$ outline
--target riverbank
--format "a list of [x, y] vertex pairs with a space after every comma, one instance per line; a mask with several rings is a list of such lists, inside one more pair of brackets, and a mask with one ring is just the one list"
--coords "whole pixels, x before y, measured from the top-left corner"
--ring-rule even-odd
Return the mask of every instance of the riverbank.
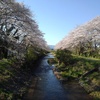
[[35, 61], [33, 60], [30, 62], [26, 62], [21, 59], [20, 60], [18, 59], [13, 59], [15, 58], [9, 59], [4, 59], [0, 60], [0, 100], [23, 100], [23, 97], [25, 93], [26, 93], [28, 88], [29, 88], [30, 84], [33, 79], [32, 79], [34, 76], [33, 71], [36, 69], [38, 61], [42, 59], [41, 58], [45, 55], [41, 56], [38, 56], [40, 57], [36, 60]]
[[63, 63], [59, 65], [58, 65], [57, 61], [53, 59], [49, 59], [49, 61], [47, 62], [51, 63], [52, 66], [52, 64], [56, 67], [53, 70], [53, 71], [55, 75], [62, 83], [66, 83], [72, 81], [77, 80], [77, 82], [87, 93], [88, 94], [94, 98], [94, 100], [97, 99], [95, 100], [99, 100], [100, 98], [100, 74], [99, 69], [98, 69], [100, 64], [100, 60], [98, 59], [94, 59], [83, 57], [74, 56], [70, 61], [70, 63], [69, 64], [65, 66]]
[[48, 100], [46, 99], [51, 100], [81, 100], [79, 99], [84, 100], [92, 100], [91, 98], [81, 86], [76, 82], [69, 83], [67, 82], [69, 84], [62, 84], [62, 82], [58, 80], [54, 74], [52, 68], [53, 70], [53, 66], [49, 65], [47, 61], [53, 56], [49, 55], [47, 56], [45, 56], [41, 61], [40, 63], [39, 61], [39, 66], [37, 68], [34, 73], [36, 77], [36, 79], [34, 83], [34, 80], [35, 78], [33, 78], [33, 82], [32, 80], [30, 86], [26, 95], [25, 95], [23, 100]]
[[26, 89], [27, 85], [28, 87], [30, 77], [31, 75], [30, 71], [26, 71], [22, 68], [20, 68], [21, 64], [21, 62], [17, 62], [6, 59], [2, 59], [0, 62], [0, 72], [1, 70], [0, 77], [0, 100], [12, 100], [21, 99], [22, 95], [25, 93]]

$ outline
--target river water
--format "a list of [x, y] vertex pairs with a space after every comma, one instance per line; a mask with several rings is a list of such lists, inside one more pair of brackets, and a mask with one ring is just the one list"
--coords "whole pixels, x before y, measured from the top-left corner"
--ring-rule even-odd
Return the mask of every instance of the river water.
[[49, 58], [53, 58], [54, 57], [50, 54], [49, 54], [46, 56], [40, 61], [38, 66], [35, 72], [33, 73], [36, 75], [37, 79], [36, 86], [35, 84], [34, 92], [30, 94], [29, 95], [31, 96], [26, 99], [29, 100], [93, 100], [90, 97], [82, 87], [76, 82], [69, 82], [65, 84], [63, 84], [57, 79], [53, 73], [52, 69], [52, 65], [51, 67], [47, 62], [47, 61]]

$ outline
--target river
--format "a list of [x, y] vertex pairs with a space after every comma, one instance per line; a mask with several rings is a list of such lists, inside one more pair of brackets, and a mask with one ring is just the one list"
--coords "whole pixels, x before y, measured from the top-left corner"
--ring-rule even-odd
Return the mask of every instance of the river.
[[44, 57], [41, 61], [39, 61], [37, 68], [34, 73], [35, 77], [36, 75], [36, 81], [35, 81], [36, 83], [34, 87], [32, 82], [31, 84], [32, 84], [31, 88], [32, 92], [27, 94], [29, 95], [27, 96], [23, 99], [28, 100], [92, 100], [91, 98], [81, 86], [76, 82], [69, 82], [65, 84], [63, 84], [57, 79], [53, 73], [52, 69], [53, 67], [48, 64], [47, 61], [49, 58], [53, 58], [54, 57], [50, 54], [48, 54], [48, 55]]

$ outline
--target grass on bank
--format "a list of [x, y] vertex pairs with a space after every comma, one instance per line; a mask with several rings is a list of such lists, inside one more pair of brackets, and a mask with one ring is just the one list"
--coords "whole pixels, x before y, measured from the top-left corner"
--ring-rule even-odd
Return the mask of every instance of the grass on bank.
[[94, 97], [94, 100], [100, 100], [100, 71], [97, 71], [92, 73], [88, 75], [83, 78], [81, 78], [82, 76], [83, 75], [88, 72], [97, 67], [100, 67], [100, 59], [93, 58], [89, 58], [80, 56], [72, 55], [72, 59], [70, 59], [70, 63], [67, 65], [66, 65], [62, 62], [59, 66], [56, 60], [55, 59], [51, 59], [50, 58], [49, 63], [53, 63], [54, 64], [55, 62], [56, 69], [59, 70], [61, 75], [65, 78], [74, 79], [78, 79], [80, 84], [81, 84], [81, 86], [85, 88], [85, 89], [90, 95]]
[[4, 58], [0, 60], [0, 100], [22, 100], [23, 96], [27, 90], [28, 87], [30, 83], [30, 77], [32, 76], [33, 72], [32, 72], [35, 67], [38, 67], [36, 66], [35, 65], [35, 64], [39, 59], [40, 58], [46, 54], [46, 52], [44, 51], [38, 52], [38, 53], [33, 51], [32, 47], [31, 49], [28, 49], [28, 51], [26, 55], [25, 54], [25, 58], [24, 60], [22, 59], [18, 59], [15, 57], [14, 57], [7, 59]]
[[11, 100], [12, 96], [12, 93], [6, 91], [6, 88], [3, 86], [6, 85], [5, 83], [9, 82], [8, 81], [14, 73], [12, 73], [14, 72], [10, 70], [13, 69], [11, 67], [12, 61], [11, 60], [3, 59], [1, 60], [0, 61], [0, 99], [2, 100], [6, 99], [4, 100]]
[[17, 59], [13, 58], [12, 59], [8, 59], [2, 58], [4, 59], [0, 60], [0, 100], [17, 100], [17, 99], [21, 100], [22, 97], [22, 93], [23, 95], [26, 91], [27, 87], [26, 87], [28, 83], [27, 81], [28, 81], [30, 77], [30, 73], [27, 72], [29, 71], [25, 71], [22, 67], [21, 69], [21, 61], [18, 62]]

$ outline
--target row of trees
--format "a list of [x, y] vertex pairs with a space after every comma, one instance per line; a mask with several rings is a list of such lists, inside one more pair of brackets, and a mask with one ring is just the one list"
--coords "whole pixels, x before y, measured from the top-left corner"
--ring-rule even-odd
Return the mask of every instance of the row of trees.
[[23, 3], [19, 3], [14, 0], [0, 0], [0, 58], [1, 60], [4, 56], [6, 58], [10, 56], [17, 56], [15, 57], [20, 58], [24, 57], [27, 52], [28, 48], [33, 48], [35, 52], [39, 53], [42, 50], [48, 50], [48, 47], [46, 42], [43, 37], [44, 34], [39, 30], [39, 26], [38, 25], [33, 17], [34, 17], [30, 11], [30, 9], [26, 7]]
[[55, 49], [62, 49], [66, 48], [74, 52], [75, 54], [87, 56], [98, 57], [100, 57], [100, 16], [98, 17], [97, 17], [94, 19], [80, 26], [79, 26], [69, 33], [69, 35], [67, 36], [55, 46]]

